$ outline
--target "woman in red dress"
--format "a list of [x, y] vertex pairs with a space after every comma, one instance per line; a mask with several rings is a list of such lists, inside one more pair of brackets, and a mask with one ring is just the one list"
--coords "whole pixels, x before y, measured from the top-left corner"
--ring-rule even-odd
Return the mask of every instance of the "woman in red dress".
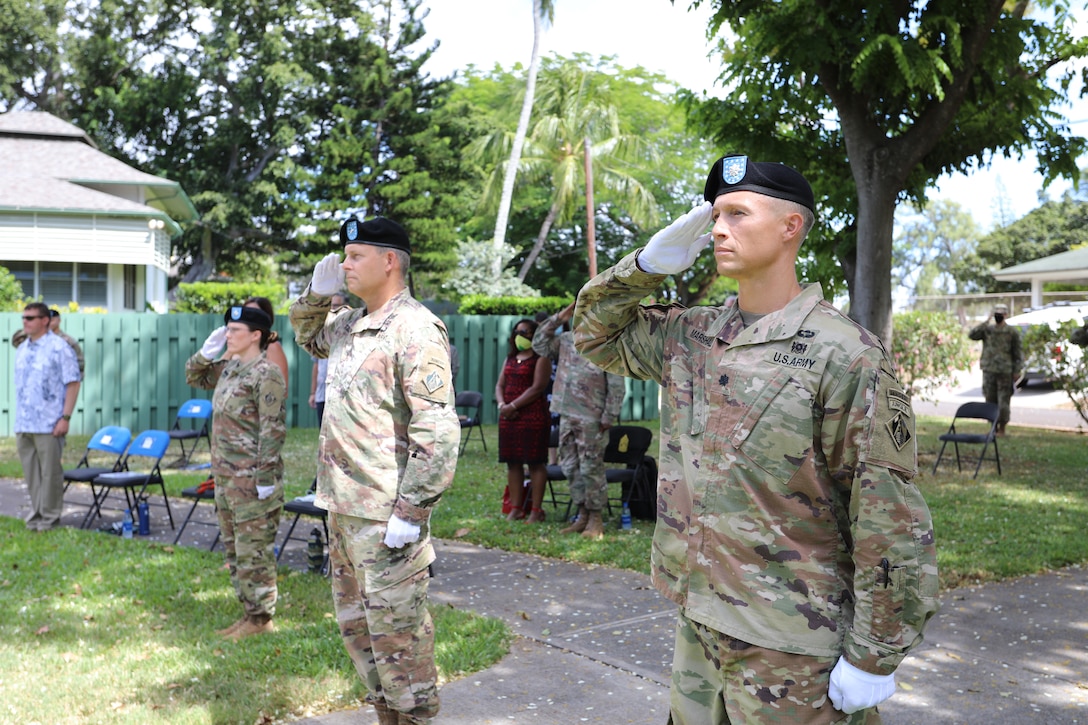
[[496, 384], [495, 394], [499, 409], [499, 462], [507, 464], [507, 487], [512, 507], [507, 518], [512, 521], [524, 518], [523, 483], [527, 466], [530, 483], [531, 509], [527, 522], [539, 522], [545, 519], [542, 503], [547, 479], [546, 468], [550, 418], [545, 392], [551, 375], [551, 364], [548, 358], [538, 356], [530, 347], [538, 323], [528, 319], [521, 319], [515, 325], [508, 341], [508, 354]]

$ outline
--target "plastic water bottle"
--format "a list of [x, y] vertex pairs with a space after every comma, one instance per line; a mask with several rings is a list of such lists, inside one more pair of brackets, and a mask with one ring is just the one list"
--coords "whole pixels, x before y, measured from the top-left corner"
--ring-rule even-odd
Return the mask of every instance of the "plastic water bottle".
[[621, 519], [621, 529], [626, 530], [632, 530], [632, 519], [630, 509], [627, 503], [623, 504]]
[[141, 499], [137, 506], [138, 522], [138, 534], [142, 536], [146, 536], [150, 534], [150, 528], [149, 505], [146, 499]]
[[130, 509], [125, 509], [122, 520], [122, 538], [127, 539], [133, 539], [133, 521], [132, 514]]
[[309, 571], [313, 573], [320, 573], [324, 563], [324, 549], [321, 532], [317, 527], [312, 529], [309, 539], [307, 548], [308, 563]]

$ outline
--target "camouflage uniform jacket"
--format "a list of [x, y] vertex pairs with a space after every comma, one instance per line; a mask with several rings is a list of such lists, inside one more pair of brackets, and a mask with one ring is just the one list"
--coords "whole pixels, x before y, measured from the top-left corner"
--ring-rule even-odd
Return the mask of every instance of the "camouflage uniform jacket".
[[580, 352], [605, 369], [662, 384], [658, 519], [650, 562], [655, 585], [693, 620], [745, 642], [783, 651], [817, 656], [842, 656], [866, 671], [887, 675], [920, 640], [923, 626], [937, 608], [937, 570], [931, 516], [912, 480], [916, 465], [913, 413], [878, 340], [823, 301], [819, 285], [808, 286], [795, 300], [745, 329], [737, 307], [640, 306], [639, 302], [665, 279], [638, 270], [633, 253], [586, 285], [580, 293], [575, 318], [575, 343]]
[[[214, 388], [211, 445], [212, 474], [216, 477], [217, 488], [225, 487], [236, 500], [235, 507], [237, 519], [244, 520], [263, 514], [282, 503], [283, 463], [281, 453], [286, 436], [286, 387], [280, 369], [263, 354], [246, 363], [235, 360], [210, 361], [198, 352], [186, 362], [186, 382], [192, 386], [204, 389]], [[256, 499], [257, 485], [278, 487], [275, 494], [263, 500]]]
[[984, 341], [980, 361], [980, 366], [983, 372], [1020, 374], [1023, 363], [1019, 329], [1007, 324], [999, 325], [983, 323], [969, 331], [970, 339]]
[[553, 414], [593, 421], [610, 426], [617, 422], [625, 393], [625, 382], [621, 376], [611, 373], [607, 373], [580, 355], [574, 347], [573, 333], [568, 330], [557, 335], [556, 331], [560, 325], [555, 316], [551, 316], [540, 324], [533, 338], [533, 350], [542, 357], [549, 357], [558, 362], [549, 409]]
[[329, 358], [324, 416], [319, 445], [320, 462], [315, 505], [334, 512], [384, 522], [394, 514], [406, 521], [421, 524], [427, 521], [430, 509], [453, 481], [460, 438], [460, 426], [454, 405], [447, 332], [443, 323], [404, 289], [372, 314], [362, 309], [343, 308], [330, 312], [329, 298], [312, 294], [308, 289], [291, 305], [290, 318], [299, 345], [315, 356]]

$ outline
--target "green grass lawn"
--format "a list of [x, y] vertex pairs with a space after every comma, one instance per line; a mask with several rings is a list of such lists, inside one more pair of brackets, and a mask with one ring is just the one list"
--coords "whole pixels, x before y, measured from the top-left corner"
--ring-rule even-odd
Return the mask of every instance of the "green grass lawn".
[[[65, 530], [31, 536], [16, 519], [0, 518], [0, 722], [254, 722], [356, 706], [362, 692], [336, 632], [327, 582], [315, 575], [282, 570], [277, 635], [228, 646], [213, 633], [232, 620], [237, 608], [219, 553], [153, 544], [140, 546], [92, 532]], [[947, 419], [921, 418], [918, 427], [920, 473], [916, 481], [925, 494], [934, 516], [942, 588], [993, 581], [1088, 561], [1088, 440], [1077, 434], [1017, 428], [1000, 441], [1004, 474], [986, 462], [978, 479], [972, 479], [973, 462], [960, 474], [948, 453], [937, 475], [930, 474]], [[455, 480], [431, 520], [435, 536], [501, 549], [647, 572], [652, 524], [636, 520], [632, 531], [610, 529], [602, 542], [560, 535], [562, 513], [545, 504], [549, 520], [539, 525], [506, 522], [500, 511], [506, 467], [496, 462], [497, 428], [486, 425], [487, 454], [475, 438], [458, 464]], [[504, 624], [436, 607], [440, 671], [447, 679], [487, 666], [507, 650], [509, 634]], [[289, 497], [307, 491], [315, 471], [316, 429], [290, 430], [285, 455]], [[13, 439], [0, 439], [0, 476], [21, 477]], [[166, 471], [170, 495], [205, 478], [204, 472]], [[74, 466], [88, 438], [70, 438], [65, 463]], [[656, 420], [646, 423], [657, 435]]]

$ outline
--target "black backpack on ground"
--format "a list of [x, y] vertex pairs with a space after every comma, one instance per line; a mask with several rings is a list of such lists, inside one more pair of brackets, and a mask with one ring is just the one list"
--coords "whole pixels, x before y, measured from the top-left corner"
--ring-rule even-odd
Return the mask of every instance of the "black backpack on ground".
[[647, 455], [643, 457], [642, 461], [635, 470], [633, 478], [630, 484], [624, 484], [623, 500], [627, 503], [633, 517], [644, 520], [655, 521], [657, 508], [657, 479], [658, 471], [656, 461], [653, 457]]

